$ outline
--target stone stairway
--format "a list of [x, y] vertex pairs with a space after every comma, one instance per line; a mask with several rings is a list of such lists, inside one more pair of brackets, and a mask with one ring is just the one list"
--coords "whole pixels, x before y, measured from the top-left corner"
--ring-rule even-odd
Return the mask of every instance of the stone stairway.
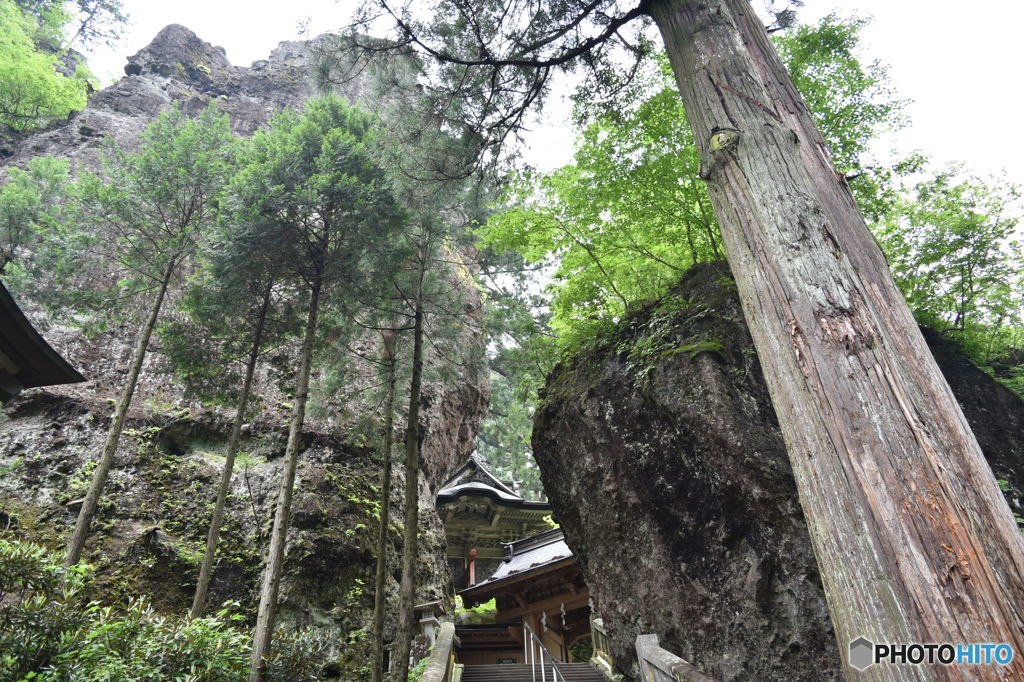
[[[465, 665], [461, 680], [463, 682], [533, 682], [532, 668], [528, 665]], [[567, 682], [606, 682], [606, 678], [597, 670], [586, 663], [567, 663], [557, 665], [559, 671]], [[546, 671], [546, 681], [552, 682], [552, 674], [549, 664]], [[538, 666], [536, 680], [540, 682], [541, 674]], [[559, 682], [557, 677], [554, 682]]]

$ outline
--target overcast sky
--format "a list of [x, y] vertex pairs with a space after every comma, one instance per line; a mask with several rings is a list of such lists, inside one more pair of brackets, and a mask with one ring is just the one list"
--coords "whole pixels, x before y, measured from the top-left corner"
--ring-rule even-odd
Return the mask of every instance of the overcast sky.
[[[897, 146], [904, 151], [921, 148], [940, 162], [961, 160], [980, 173], [996, 173], [1005, 168], [1011, 180], [1024, 185], [1024, 127], [1019, 124], [1023, 102], [1021, 69], [1024, 64], [1020, 28], [1024, 23], [1024, 3], [1014, 0], [974, 0], [969, 3], [935, 0], [926, 3], [903, 0], [808, 0], [798, 16], [808, 23], [834, 10], [844, 17], [854, 12], [875, 18], [863, 33], [864, 56], [889, 64], [893, 84], [900, 95], [913, 100], [909, 112], [913, 125], [882, 146]], [[231, 62], [241, 66], [266, 57], [279, 41], [297, 39], [304, 24], [310, 36], [339, 27], [355, 0], [289, 0], [285, 2], [254, 3], [250, 0], [178, 0], [171, 2], [124, 0], [132, 24], [117, 49], [98, 52], [89, 58], [94, 71], [107, 83], [121, 75], [126, 58], [146, 45], [165, 24], [182, 23], [208, 42], [224, 47]], [[571, 150], [563, 107], [549, 106], [556, 119], [530, 143], [536, 150], [528, 157], [536, 164], [551, 168], [567, 161]]]

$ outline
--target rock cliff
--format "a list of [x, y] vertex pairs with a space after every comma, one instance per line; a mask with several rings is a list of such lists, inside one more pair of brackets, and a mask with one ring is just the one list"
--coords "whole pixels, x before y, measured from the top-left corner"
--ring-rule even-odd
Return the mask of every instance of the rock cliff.
[[[232, 412], [193, 401], [161, 370], [159, 353], [151, 352], [84, 557], [97, 565], [104, 600], [122, 601], [143, 593], [161, 610], [181, 613], [190, 603]], [[279, 621], [283, 627], [313, 626], [335, 641], [343, 663], [342, 679], [356, 679], [369, 654], [365, 639], [370, 623], [381, 463], [379, 454], [361, 445], [379, 419], [378, 407], [356, 396], [336, 410], [326, 401], [307, 421], [290, 530]], [[75, 168], [98, 166], [102, 142], [110, 137], [128, 148], [158, 112], [176, 102], [187, 111], [199, 111], [212, 102], [230, 117], [233, 130], [242, 137], [256, 131], [279, 109], [298, 106], [311, 95], [309, 42], [283, 42], [267, 59], [244, 68], [231, 65], [221, 51], [180, 25], [164, 28], [150, 45], [129, 59], [123, 79], [93, 96], [87, 108], [62, 123], [15, 142], [0, 143], [0, 165], [22, 165], [37, 154], [71, 159]], [[88, 339], [72, 329], [47, 327], [45, 337], [91, 380], [85, 384], [27, 392], [7, 406], [0, 422], [0, 530], [60, 548], [73, 522], [109, 422], [113, 399], [126, 371], [135, 329], [117, 328]], [[270, 359], [258, 380], [264, 399], [262, 412], [246, 429], [245, 456], [236, 466], [220, 563], [214, 576], [209, 603], [237, 600], [243, 613], [251, 616], [257, 596], [261, 555], [271, 523], [286, 437], [287, 393], [277, 387], [287, 375], [293, 350], [284, 348]], [[472, 453], [476, 430], [489, 400], [486, 378], [466, 367], [424, 386], [424, 465], [421, 477], [421, 550], [418, 600], [424, 602], [451, 596], [442, 526], [433, 507], [433, 493], [446, 471]], [[401, 529], [401, 485], [396, 485], [390, 521], [393, 574], [387, 586], [389, 598], [396, 599]], [[481, 303], [477, 290], [463, 286], [467, 315], [479, 315]], [[351, 372], [366, 384], [374, 375], [366, 366]], [[462, 345], [483, 345], [480, 334], [467, 332]], [[363, 84], [355, 82], [342, 94], [356, 100]], [[373, 338], [360, 342], [362, 352], [374, 353]]]
[[[557, 367], [549, 378], [536, 419], [533, 446], [556, 517], [582, 566], [597, 611], [610, 631], [614, 658], [623, 673], [636, 678], [634, 639], [640, 633], [657, 633], [665, 646], [722, 680], [824, 680], [841, 678], [839, 655], [784, 445], [732, 282], [725, 265], [705, 265], [692, 269], [664, 301], [630, 314], [612, 333]], [[934, 352], [957, 395], [998, 478], [1006, 480], [1011, 504], [1019, 512], [1024, 469], [1024, 402], [976, 368], [953, 347], [930, 335]]]

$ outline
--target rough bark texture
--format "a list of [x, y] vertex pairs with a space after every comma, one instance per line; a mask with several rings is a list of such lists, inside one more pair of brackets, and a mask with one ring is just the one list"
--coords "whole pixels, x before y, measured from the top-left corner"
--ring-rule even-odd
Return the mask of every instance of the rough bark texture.
[[390, 505], [393, 475], [392, 471], [394, 414], [396, 391], [396, 372], [394, 350], [394, 332], [385, 332], [383, 343], [382, 360], [386, 377], [385, 411], [383, 429], [383, 466], [381, 488], [381, 511], [378, 532], [374, 595], [374, 608], [371, 635], [372, 650], [371, 667], [371, 682], [381, 682], [383, 674], [385, 578], [388, 562], [387, 548], [388, 544], [388, 520], [390, 516]]
[[[582, 566], [595, 607], [609, 631], [616, 663], [623, 673], [636, 678], [634, 642], [637, 633], [659, 634], [663, 646], [721, 680], [834, 680], [842, 677], [842, 666], [785, 447], [732, 281], [724, 265], [703, 265], [690, 272], [663, 303], [632, 314], [611, 335], [558, 367], [549, 380], [534, 432], [534, 449], [555, 514]], [[1008, 498], [1017, 513], [1024, 511], [1024, 402], [975, 367], [950, 344], [929, 336], [935, 356], [953, 386], [998, 478], [1009, 482]]]
[[[850, 641], [862, 635], [875, 642], [1007, 642], [1024, 651], [1024, 541], [950, 389], [939, 372], [842, 178], [836, 174], [809, 114], [746, 0], [657, 0], [649, 9], [663, 36], [702, 158], [702, 176], [706, 179], [754, 342], [760, 355], [786, 443], [843, 656]], [[861, 675], [864, 679], [1001, 679], [1002, 672], [996, 669], [873, 667]], [[1010, 665], [1012, 675], [1024, 678], [1024, 657]]]
[[150, 305], [149, 313], [139, 332], [127, 377], [119, 396], [109, 430], [88, 490], [81, 506], [75, 528], [68, 541], [64, 561], [69, 566], [77, 564], [81, 556], [91, 522], [98, 506], [119, 443], [126, 418], [133, 399], [150, 341], [160, 313], [176, 263], [172, 260], [165, 268], [155, 296]]

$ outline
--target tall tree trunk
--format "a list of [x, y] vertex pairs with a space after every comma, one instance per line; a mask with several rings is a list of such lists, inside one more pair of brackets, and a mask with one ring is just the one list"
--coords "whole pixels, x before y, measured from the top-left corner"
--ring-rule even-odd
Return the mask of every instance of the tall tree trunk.
[[263, 675], [265, 657], [269, 654], [283, 564], [286, 538], [290, 519], [290, 508], [309, 387], [309, 379], [317, 324], [322, 282], [318, 278], [313, 284], [298, 374], [284, 467], [266, 565], [264, 569], [256, 625], [254, 630], [249, 682], [261, 682]]
[[393, 332], [389, 331], [384, 333], [382, 356], [387, 377], [387, 384], [385, 406], [382, 484], [381, 488], [380, 521], [376, 548], [377, 554], [372, 632], [372, 682], [381, 682], [383, 678], [383, 642], [385, 591], [385, 580], [387, 568], [388, 542], [388, 524], [390, 513], [390, 499], [392, 487], [392, 457], [394, 410], [396, 387], [396, 363], [394, 349], [395, 338]]
[[256, 367], [258, 363], [269, 305], [271, 299], [272, 285], [267, 285], [254, 332], [253, 343], [246, 366], [246, 372], [229, 441], [214, 510], [209, 529], [205, 554], [200, 570], [190, 617], [195, 618], [201, 614], [205, 606], [207, 593], [224, 515], [224, 510], [230, 486], [234, 464], [240, 440], [242, 427], [251, 391], [251, 387]]
[[158, 319], [177, 261], [172, 259], [167, 265], [163, 273], [156, 296], [151, 305], [149, 314], [140, 331], [133, 353], [128, 375], [116, 405], [112, 420], [103, 449], [77, 520], [75, 529], [68, 542], [64, 559], [65, 564], [70, 566], [79, 562], [90, 524], [95, 512], [113, 462], [128, 410], [131, 404], [147, 351], [149, 342]]
[[895, 285], [880, 249], [869, 233], [844, 180], [835, 170], [809, 113], [746, 0], [653, 0], [648, 7], [662, 34], [702, 159], [702, 166], [746, 316], [783, 431], [844, 662], [850, 641], [862, 635], [875, 642], [1006, 642], [1018, 652], [1011, 666], [872, 666], [856, 679], [1024, 679], [1024, 556], [1024, 542], [973, 435]]
[[419, 501], [419, 451], [420, 447], [419, 414], [423, 361], [424, 312], [423, 307], [423, 285], [426, 266], [423, 249], [421, 249], [420, 269], [415, 302], [413, 359], [405, 444], [405, 521], [403, 542], [399, 613], [394, 654], [392, 659], [393, 681], [407, 680], [415, 611], [415, 570], [418, 551]]

